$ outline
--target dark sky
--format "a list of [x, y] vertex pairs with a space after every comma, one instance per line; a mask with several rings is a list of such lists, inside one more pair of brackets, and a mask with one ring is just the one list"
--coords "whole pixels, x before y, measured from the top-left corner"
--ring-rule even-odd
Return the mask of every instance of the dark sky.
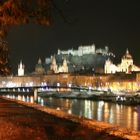
[[128, 48], [134, 59], [134, 63], [140, 66], [140, 8], [138, 0], [129, 1], [127, 0], [55, 0], [59, 8], [63, 10], [64, 15], [69, 22], [65, 22], [55, 9], [53, 11], [53, 21], [52, 26], [48, 27], [32, 24], [13, 27], [9, 30], [8, 41], [10, 49], [10, 60], [14, 70], [17, 69], [17, 65], [21, 59], [25, 65], [27, 72], [32, 72], [39, 57], [44, 61], [45, 57], [50, 57], [51, 54], [57, 53], [57, 49], [65, 49], [72, 48], [77, 49], [79, 45], [90, 45], [94, 43], [97, 48], [104, 48], [104, 46], [108, 45], [110, 50], [116, 55], [116, 60], [120, 63], [120, 58], [125, 52], [126, 48]]

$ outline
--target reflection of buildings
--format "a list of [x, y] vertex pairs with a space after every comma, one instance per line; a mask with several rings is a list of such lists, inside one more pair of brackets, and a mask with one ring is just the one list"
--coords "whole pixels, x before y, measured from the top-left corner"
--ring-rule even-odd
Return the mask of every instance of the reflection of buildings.
[[125, 55], [122, 57], [121, 64], [117, 65], [117, 66], [111, 62], [112, 61], [108, 59], [105, 63], [105, 73], [112, 73], [121, 72], [130, 73], [134, 71], [140, 71], [140, 68], [134, 65], [133, 63], [133, 59], [131, 55], [130, 56], [129, 52], [127, 48]]

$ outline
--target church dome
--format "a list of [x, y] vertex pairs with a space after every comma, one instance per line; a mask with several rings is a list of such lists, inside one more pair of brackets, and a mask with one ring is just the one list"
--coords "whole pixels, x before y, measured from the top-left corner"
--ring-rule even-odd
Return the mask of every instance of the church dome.
[[35, 72], [39, 74], [43, 74], [45, 72], [45, 68], [44, 70], [41, 59], [39, 58], [38, 62], [35, 67]]
[[128, 49], [127, 48], [125, 55], [124, 54], [123, 59], [132, 59], [132, 57], [129, 53]]

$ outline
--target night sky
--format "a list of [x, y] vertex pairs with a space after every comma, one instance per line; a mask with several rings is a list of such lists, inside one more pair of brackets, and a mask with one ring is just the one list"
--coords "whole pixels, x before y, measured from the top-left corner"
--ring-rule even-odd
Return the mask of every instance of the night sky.
[[13, 69], [16, 73], [17, 65], [21, 59], [25, 65], [26, 72], [30, 72], [34, 71], [35, 64], [36, 64], [39, 57], [40, 57], [44, 63], [45, 57], [49, 57], [54, 54], [57, 53], [57, 49], [65, 49], [72, 48], [77, 49], [79, 45], [90, 45], [95, 44], [96, 48], [103, 48], [107, 45], [109, 48], [116, 56], [115, 60], [119, 63], [122, 56], [125, 52], [126, 48], [128, 48], [133, 57], [134, 61], [136, 65], [140, 66], [140, 8], [138, 0], [134, 0], [130, 2], [127, 0], [73, 0], [55, 0], [59, 8], [63, 10], [67, 23], [60, 15], [55, 8], [52, 15], [53, 20], [52, 25], [48, 27], [32, 24], [13, 27], [10, 30], [7, 38], [10, 50], [10, 62]]

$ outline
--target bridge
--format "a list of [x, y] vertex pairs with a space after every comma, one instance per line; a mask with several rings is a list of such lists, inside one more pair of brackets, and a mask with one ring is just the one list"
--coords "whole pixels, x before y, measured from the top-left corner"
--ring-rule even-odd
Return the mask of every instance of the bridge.
[[63, 88], [63, 91], [67, 91], [78, 90], [76, 91], [87, 90], [85, 91], [91, 90], [87, 87], [71, 86], [59, 86], [61, 85], [53, 86], [55, 85], [51, 86], [45, 85], [46, 86], [42, 85], [44, 86], [38, 85], [40, 86], [26, 86], [10, 87], [0, 87], [0, 95], [5, 97], [12, 98], [18, 97], [21, 96], [21, 97], [25, 96], [23, 97], [27, 96], [25, 97], [29, 96], [27, 97], [31, 96], [33, 97], [32, 101], [36, 101], [34, 102], [38, 101], [38, 94], [39, 92], [54, 91], [62, 91]]
[[52, 89], [59, 89], [57, 90], [61, 89], [65, 89], [76, 90], [80, 90], [78, 91], [83, 90], [89, 91], [87, 90], [93, 90], [93, 89], [89, 87], [77, 86], [62, 86], [56, 85], [58, 86], [51, 85], [47, 85], [43, 86], [39, 85], [40, 86], [24, 86], [10, 87], [0, 87], [0, 92], [34, 92], [36, 90], [39, 92], [48, 91]]

